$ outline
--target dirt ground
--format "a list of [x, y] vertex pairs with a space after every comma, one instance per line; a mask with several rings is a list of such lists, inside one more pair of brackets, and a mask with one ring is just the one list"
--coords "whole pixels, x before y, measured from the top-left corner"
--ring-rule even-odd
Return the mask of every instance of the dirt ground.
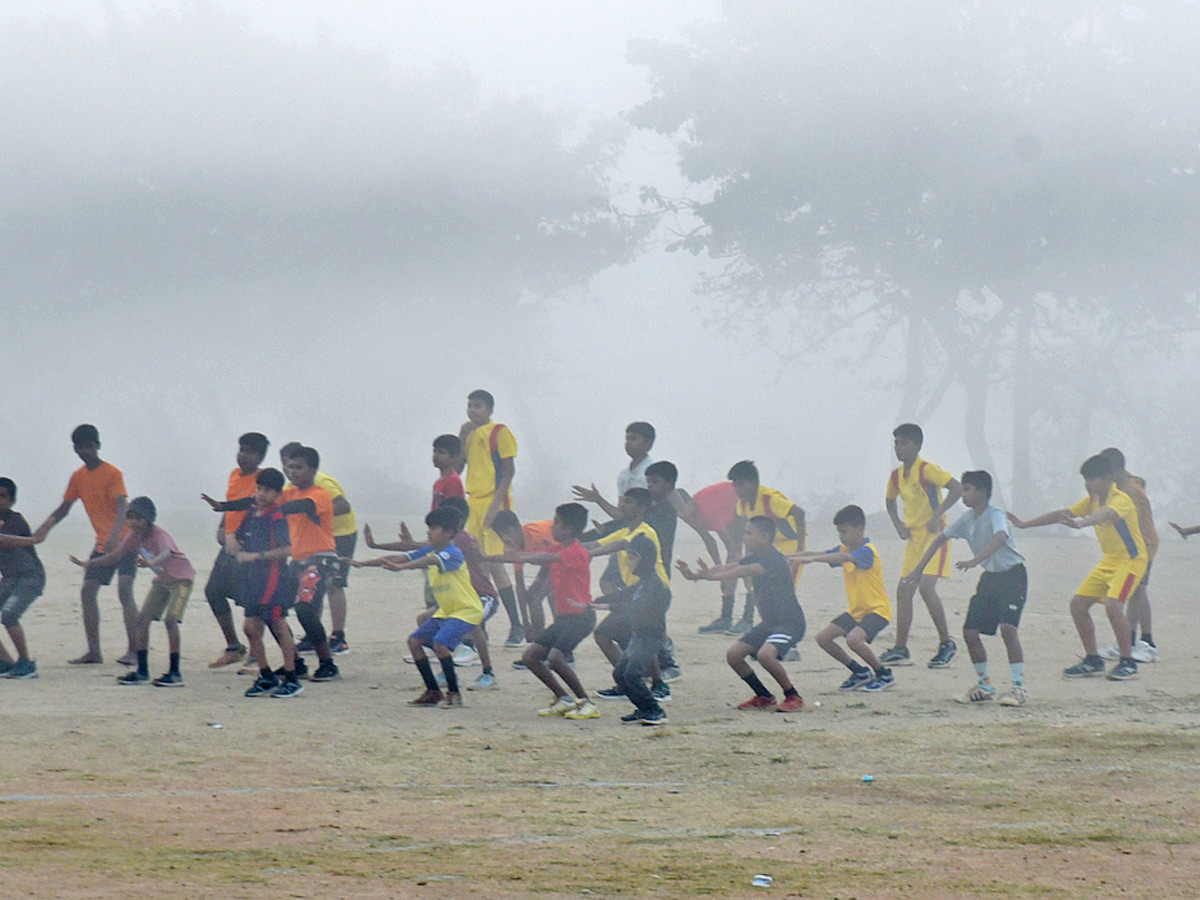
[[[927, 615], [919, 608], [911, 644], [919, 665], [897, 670], [899, 686], [879, 696], [838, 693], [844, 673], [817, 648], [810, 635], [845, 607], [840, 571], [811, 566], [800, 583], [811, 630], [790, 670], [809, 708], [802, 715], [739, 713], [734, 707], [748, 692], [723, 661], [729, 637], [696, 634], [717, 610], [717, 586], [678, 583], [669, 623], [684, 671], [662, 730], [620, 724], [626, 704], [605, 702], [601, 719], [574, 723], [535, 715], [547, 696], [530, 674], [510, 669], [517, 651], [496, 649], [501, 690], [468, 696], [461, 711], [409, 709], [420, 678], [400, 657], [422, 594], [418, 575], [356, 571], [350, 590], [350, 655], [338, 659], [344, 676], [289, 701], [243, 699], [250, 678], [205, 667], [223, 643], [201, 593], [211, 555], [204, 531], [180, 540], [202, 571], [184, 629], [184, 690], [117, 686], [123, 638], [114, 588], [102, 593], [105, 666], [67, 667], [82, 646], [77, 573], [65, 559], [75, 548], [56, 533], [43, 550], [51, 585], [25, 618], [41, 677], [35, 681], [0, 681], [0, 897], [305, 898], [723, 897], [905, 898], [1141, 896], [1195, 898], [1200, 870], [1200, 698], [1193, 670], [1200, 545], [1168, 539], [1152, 574], [1157, 636], [1164, 657], [1131, 682], [1065, 681], [1060, 674], [1080, 650], [1065, 606], [1099, 551], [1092, 539], [1024, 539], [1032, 590], [1022, 625], [1031, 698], [1025, 708], [967, 707], [949, 701], [974, 677], [964, 651], [945, 672], [923, 667], [937, 642]], [[954, 632], [959, 632], [976, 573], [957, 575], [942, 587]], [[579, 651], [579, 673], [593, 690], [611, 683], [601, 655], [590, 641]], [[990, 639], [993, 680], [1004, 689], [1009, 678], [999, 639]], [[899, 542], [880, 536], [886, 576], [895, 581]], [[159, 625], [152, 635], [151, 669], [165, 671], [165, 638]], [[832, 529], [816, 529], [814, 546], [833, 544]], [[681, 551], [693, 558], [699, 546], [681, 535]], [[751, 886], [758, 873], [772, 877], [771, 887]], [[1112, 636], [1097, 612], [1102, 643]]]

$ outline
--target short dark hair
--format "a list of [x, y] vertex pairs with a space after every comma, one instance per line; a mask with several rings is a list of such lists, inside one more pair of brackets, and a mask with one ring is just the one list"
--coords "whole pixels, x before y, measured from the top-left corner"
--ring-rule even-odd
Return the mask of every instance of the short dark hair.
[[95, 425], [87, 424], [81, 424], [74, 429], [71, 435], [72, 443], [75, 446], [86, 444], [100, 444], [100, 438], [98, 430]]
[[651, 503], [653, 499], [649, 491], [646, 488], [634, 487], [628, 489], [624, 495], [635, 503], [641, 509], [646, 509]]
[[256, 477], [256, 484], [271, 490], [278, 492], [282, 492], [285, 482], [285, 478], [279, 470], [269, 467], [260, 471]]
[[656, 438], [656, 432], [654, 428], [650, 423], [642, 421], [636, 421], [629, 424], [626, 428], [626, 432], [632, 432], [641, 437], [652, 445]]
[[865, 527], [866, 519], [864, 512], [861, 507], [852, 504], [844, 507], [835, 514], [833, 521], [835, 527], [846, 525], [853, 527]]
[[734, 464], [727, 474], [727, 478], [732, 481], [748, 481], [759, 482], [759, 472], [754, 462], [749, 460], [743, 460]]
[[522, 526], [516, 513], [511, 510], [499, 510], [493, 518], [492, 526], [492, 530], [498, 533], [502, 531], [507, 531], [515, 529], [519, 530]]
[[462, 445], [460, 439], [456, 436], [452, 434], [442, 434], [435, 438], [433, 442], [433, 448], [442, 450], [453, 456], [459, 455], [462, 450]]
[[673, 485], [677, 482], [678, 474], [678, 469], [674, 464], [668, 461], [658, 461], [647, 467], [644, 474], [648, 478], [652, 476], [663, 480]]
[[459, 515], [459, 529], [463, 527], [469, 516], [469, 506], [464, 498], [458, 497], [448, 497], [443, 499], [439, 505], [439, 508], [445, 508], [454, 510]]
[[559, 505], [555, 510], [555, 514], [563, 524], [569, 528], [573, 537], [578, 537], [586, 529], [588, 518], [588, 510], [581, 504], [572, 502]]
[[1112, 478], [1114, 474], [1112, 463], [1109, 458], [1102, 455], [1094, 455], [1086, 460], [1081, 466], [1080, 473], [1085, 479], [1100, 478]]
[[126, 514], [138, 517], [150, 524], [155, 523], [157, 512], [156, 507], [152, 500], [146, 496], [138, 496], [129, 501]]
[[305, 446], [301, 446], [285, 458], [290, 459], [300, 458], [308, 465], [315, 470], [320, 468], [320, 457], [318, 451], [314, 448]]
[[304, 446], [299, 441], [293, 441], [285, 444], [281, 447], [279, 451], [281, 458], [285, 460], [290, 458], [299, 450]]
[[1126, 469], [1126, 460], [1122, 451], [1114, 447], [1109, 447], [1102, 451], [1099, 455], [1109, 460], [1113, 468], [1114, 473], [1120, 473]]
[[765, 538], [770, 541], [774, 540], [776, 532], [776, 524], [769, 516], [754, 516], [748, 520], [748, 525], [753, 527]]
[[492, 394], [486, 390], [478, 389], [468, 393], [468, 400], [475, 400], [484, 402], [489, 409], [494, 409], [495, 402]]
[[460, 531], [461, 525], [459, 514], [452, 508], [444, 506], [439, 506], [428, 513], [425, 518], [425, 524], [429, 527], [438, 527], [453, 532]]
[[894, 438], [904, 439], [912, 442], [916, 444], [919, 449], [923, 444], [923, 432], [919, 425], [911, 423], [905, 423], [896, 427], [893, 431]]
[[249, 432], [240, 436], [238, 443], [242, 447], [262, 457], [265, 457], [270, 444], [265, 435], [257, 432]]
[[987, 472], [983, 470], [964, 471], [960, 480], [963, 485], [970, 485], [985, 492], [988, 498], [992, 497], [993, 481], [991, 475]]
[[17, 489], [15, 482], [11, 479], [7, 477], [0, 477], [0, 488], [4, 489], [8, 494], [11, 500], [16, 501]]

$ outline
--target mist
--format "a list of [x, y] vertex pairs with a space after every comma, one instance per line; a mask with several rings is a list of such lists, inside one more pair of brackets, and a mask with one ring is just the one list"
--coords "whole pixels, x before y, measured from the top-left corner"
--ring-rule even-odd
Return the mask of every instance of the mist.
[[1162, 509], [1189, 509], [1200, 468], [1188, 451], [1197, 411], [1195, 338], [1200, 159], [1196, 4], [1107, 7], [1036, 16], [1015, 5], [938, 4], [917, 16], [864, 4], [606, 4], [607, 15], [550, 3], [516, 4], [508, 21], [478, 3], [378, 11], [373, 4], [255, 4], [143, 2], [65, 8], [44, 2], [0, 22], [0, 237], [0, 287], [14, 390], [3, 408], [1, 468], [21, 486], [21, 505], [33, 519], [53, 507], [74, 465], [69, 432], [92, 421], [132, 492], [202, 517], [197, 494], [221, 490], [242, 431], [311, 444], [365, 515], [416, 514], [427, 504], [432, 437], [459, 430], [469, 390], [486, 387], [520, 442], [514, 493], [518, 514], [542, 518], [581, 480], [612, 494], [627, 422], [648, 419], [660, 433], [652, 456], [675, 461], [689, 490], [721, 480], [735, 460], [756, 459], [764, 478], [823, 518], [846, 501], [881, 510], [894, 424], [912, 418], [926, 427], [926, 455], [953, 472], [985, 465], [1024, 503], [1059, 505], [1079, 494], [1078, 462], [1110, 443], [1120, 445]]

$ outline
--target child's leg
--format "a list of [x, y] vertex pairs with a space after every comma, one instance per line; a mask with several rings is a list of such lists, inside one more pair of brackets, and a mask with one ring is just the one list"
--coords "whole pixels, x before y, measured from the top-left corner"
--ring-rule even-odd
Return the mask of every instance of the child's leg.
[[[22, 626], [17, 621], [6, 627], [12, 641], [19, 660], [25, 660], [29, 659], [28, 650], [25, 634]], [[0, 652], [4, 649], [0, 646]], [[8, 657], [6, 651], [4, 656]]]
[[245, 616], [243, 623], [243, 631], [247, 638], [251, 654], [260, 669], [267, 669], [268, 665], [265, 648], [262, 638], [264, 629], [264, 623], [262, 619], [255, 616]]
[[286, 619], [281, 615], [271, 617], [270, 628], [278, 643], [283, 654], [283, 667], [286, 673], [294, 677], [296, 664], [296, 648], [292, 633]]
[[486, 633], [482, 626], [477, 626], [472, 636], [475, 648], [479, 655], [482, 669], [483, 672], [488, 673], [492, 672], [492, 668], [487, 638]]
[[727, 649], [726, 660], [728, 664], [739, 677], [745, 680], [747, 676], [753, 674], [753, 670], [746, 659], [756, 651], [752, 646], [741, 641], [736, 641]]
[[866, 633], [861, 627], [855, 627], [846, 634], [846, 644], [857, 655], [874, 671], [878, 673], [882, 665], [868, 643]]
[[975, 629], [968, 629], [964, 628], [963, 635], [968, 651], [971, 660], [973, 664], [986, 664], [987, 660], [987, 656], [986, 649], [980, 637], [980, 632]]
[[130, 575], [118, 574], [118, 598], [121, 604], [126, 629], [129, 648], [127, 654], [135, 654], [138, 649], [137, 642], [139, 636], [137, 631], [138, 615], [138, 608], [133, 594], [134, 576]]
[[[1093, 604], [1099, 602], [1099, 598], [1095, 597], [1075, 594], [1070, 602], [1070, 612], [1084, 649], [1085, 655], [1091, 657], [1098, 655], [1094, 624], [1092, 620], [1090, 609]], [[1128, 626], [1126, 622], [1125, 631], [1128, 640]]]
[[588, 699], [588, 695], [576, 673], [567, 663], [565, 654], [556, 647], [550, 653], [548, 661], [548, 667], [557, 674], [576, 697], [579, 701]]
[[446, 679], [447, 691], [452, 694], [459, 693], [457, 674], [453, 660], [453, 651], [445, 644], [435, 640], [433, 646], [434, 651], [440, 662]]
[[[1114, 597], [1106, 597], [1105, 602], [1105, 608], [1108, 618], [1113, 630], [1122, 659], [1131, 658], [1132, 653], [1130, 624], [1126, 614], [1126, 602]], [[1091, 619], [1089, 614], [1089, 624]]]
[[98, 604], [99, 581], [85, 578], [82, 584], [80, 597], [81, 603], [81, 611], [87, 646], [87, 651], [80, 657], [71, 661], [75, 663], [99, 663], [103, 661], [100, 645], [100, 622]]
[[548, 647], [539, 643], [532, 643], [527, 646], [522, 656], [522, 660], [527, 669], [531, 672], [557, 697], [566, 696], [566, 691], [559, 682], [555, 675], [546, 664], [546, 660], [551, 651]]
[[427, 694], [435, 694], [440, 696], [440, 690], [433, 672], [424, 647], [424, 633], [428, 631], [426, 625], [422, 624], [415, 633], [409, 636], [407, 643], [415, 664], [426, 686]]
[[621, 658], [620, 640], [623, 636], [628, 642], [628, 621], [622, 617], [611, 613], [594, 631], [594, 638], [598, 646], [610, 664], [615, 667]]
[[1140, 583], [1128, 602], [1127, 616], [1132, 642], [1134, 634], [1140, 632], [1143, 638], [1152, 635], [1152, 624], [1151, 607], [1145, 584]]
[[178, 620], [169, 615], [164, 620], [164, 624], [168, 639], [169, 653], [173, 656], [178, 656], [181, 651], [181, 634]]
[[793, 685], [782, 664], [779, 659], [778, 652], [778, 647], [774, 644], [767, 642], [760, 647], [756, 657], [765, 670], [779, 685], [786, 695], [795, 692]]
[[896, 590], [895, 626], [896, 624], [895, 648], [906, 648], [913, 617], [913, 600], [918, 587], [910, 582], [901, 581]]
[[816, 641], [821, 648], [841, 664], [853, 670], [856, 666], [848, 653], [836, 642], [838, 638], [844, 637], [847, 632], [836, 624], [829, 624], [816, 637]]
[[919, 583], [919, 590], [923, 601], [930, 615], [939, 636], [939, 643], [945, 643], [951, 639], [948, 629], [944, 607], [937, 591], [938, 578], [934, 575], [923, 575]]

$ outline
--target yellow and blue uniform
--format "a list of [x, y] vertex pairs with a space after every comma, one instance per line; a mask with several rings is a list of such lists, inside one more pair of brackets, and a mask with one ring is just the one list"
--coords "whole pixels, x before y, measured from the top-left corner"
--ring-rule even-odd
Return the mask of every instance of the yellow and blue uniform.
[[[619, 529], [611, 534], [601, 538], [597, 541], [601, 546], [624, 540], [632, 541], [637, 536], [642, 535], [649, 539], [656, 549], [655, 571], [664, 584], [669, 586], [669, 577], [663, 561], [660, 542], [656, 531], [644, 521], [632, 528], [627, 527]], [[617, 552], [617, 561], [622, 581], [627, 586], [631, 586], [638, 582], [638, 578], [630, 564], [628, 550], [622, 550]]]
[[[503, 543], [493, 530], [484, 528], [484, 521], [491, 506], [502, 477], [503, 460], [516, 458], [517, 442], [511, 431], [504, 425], [490, 421], [473, 429], [465, 441], [464, 452], [467, 465], [465, 483], [470, 514], [464, 529], [480, 543], [485, 555], [502, 554], [504, 550]], [[502, 499], [498, 509], [511, 509], [511, 490]]]
[[831, 563], [842, 567], [848, 602], [848, 612], [855, 621], [861, 622], [864, 617], [873, 613], [889, 621], [892, 617], [891, 601], [884, 582], [880, 557], [870, 540], [866, 539], [858, 548], [852, 550], [844, 544], [827, 552], [849, 554], [851, 559], [839, 564]]
[[[747, 519], [759, 516], [766, 516], [774, 522], [776, 529], [773, 545], [781, 553], [787, 556], [805, 549], [800, 539], [801, 525], [798, 516], [792, 512], [795, 504], [781, 492], [773, 488], [760, 485], [753, 503], [748, 504], [739, 498], [736, 509], [736, 515]], [[804, 567], [790, 563], [794, 579], [797, 583]]]
[[1112, 508], [1120, 516], [1115, 520], [1093, 526], [1103, 554], [1101, 561], [1077, 588], [1076, 594], [1089, 597], [1128, 600], [1146, 573], [1148, 557], [1136, 506], [1131, 498], [1113, 485], [1103, 501], [1089, 495], [1068, 508], [1072, 515], [1086, 517], [1106, 507]]
[[440, 619], [455, 618], [474, 625], [481, 624], [483, 617], [483, 606], [479, 595], [473, 587], [462, 550], [452, 543], [440, 551], [434, 551], [430, 545], [408, 553], [409, 559], [414, 560], [433, 554], [437, 564], [426, 569], [428, 582], [437, 605], [433, 618]]
[[[886, 494], [888, 500], [900, 499], [903, 507], [903, 520], [910, 533], [906, 548], [902, 576], [911, 572], [946, 525], [944, 516], [940, 517], [932, 530], [928, 526], [935, 510], [943, 501], [943, 490], [954, 478], [949, 472], [918, 457], [906, 471], [903, 466], [897, 467], [889, 477]], [[944, 544], [929, 562], [922, 574], [949, 577], [950, 569], [948, 544]]]

